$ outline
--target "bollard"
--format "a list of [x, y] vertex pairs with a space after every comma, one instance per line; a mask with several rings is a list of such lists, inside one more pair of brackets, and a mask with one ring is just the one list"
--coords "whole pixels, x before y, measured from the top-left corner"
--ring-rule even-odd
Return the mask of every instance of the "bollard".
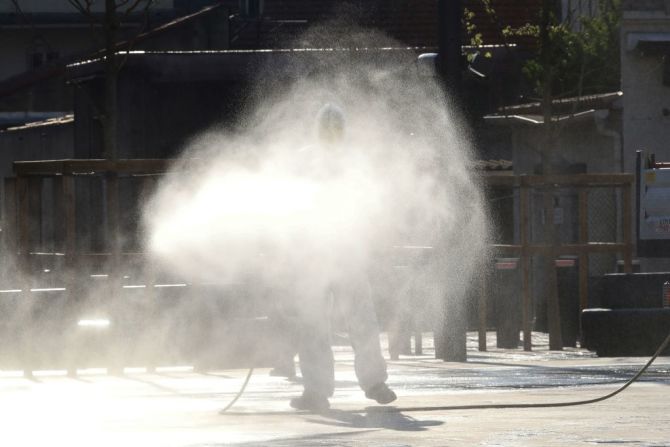
[[518, 258], [498, 258], [495, 262], [493, 281], [489, 289], [496, 294], [494, 300], [494, 305], [496, 324], [497, 347], [511, 349], [519, 347], [522, 320], [521, 297], [521, 272]]
[[559, 310], [561, 325], [561, 335], [564, 346], [576, 347], [577, 341], [579, 337], [579, 326], [580, 310], [579, 301], [578, 256], [561, 256], [556, 262], [558, 288]]

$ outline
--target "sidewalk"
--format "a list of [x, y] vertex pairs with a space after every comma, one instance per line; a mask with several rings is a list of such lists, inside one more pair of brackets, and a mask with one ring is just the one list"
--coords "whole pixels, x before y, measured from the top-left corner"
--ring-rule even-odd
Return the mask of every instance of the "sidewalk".
[[[585, 406], [535, 409], [462, 410], [387, 412], [373, 408], [357, 387], [353, 370], [353, 357], [349, 348], [336, 347], [337, 383], [331, 411], [323, 415], [297, 413], [288, 406], [288, 399], [301, 393], [301, 384], [268, 375], [268, 369], [256, 370], [244, 394], [228, 414], [218, 414], [238, 391], [248, 371], [231, 370], [200, 374], [189, 368], [160, 369], [155, 373], [128, 370], [124, 376], [109, 376], [103, 371], [82, 372], [76, 379], [52, 373], [38, 374], [33, 381], [5, 371], [0, 376], [0, 443], [4, 446], [66, 445], [71, 446], [344, 446], [587, 446], [602, 445], [633, 446], [670, 446], [670, 357], [659, 358], [642, 380], [610, 400]], [[596, 358], [589, 352], [571, 348], [561, 352], [548, 352], [544, 337], [534, 335], [535, 351], [503, 350], [476, 351], [474, 333], [470, 336], [467, 363], [447, 363], [433, 359], [429, 338], [424, 338], [425, 356], [407, 356], [389, 363], [389, 383], [399, 396], [396, 408], [490, 404], [564, 402], [597, 397], [615, 390], [637, 371], [647, 358]]]

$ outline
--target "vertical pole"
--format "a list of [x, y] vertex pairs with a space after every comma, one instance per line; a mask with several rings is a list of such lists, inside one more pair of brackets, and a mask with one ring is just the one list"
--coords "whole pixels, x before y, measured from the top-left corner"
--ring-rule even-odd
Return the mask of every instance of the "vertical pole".
[[529, 188], [525, 185], [520, 188], [520, 237], [521, 247], [522, 289], [522, 317], [523, 341], [524, 351], [532, 351], [532, 342], [531, 338], [532, 330], [531, 324], [532, 318], [532, 305], [530, 285], [530, 261], [529, 238]]
[[436, 348], [436, 357], [445, 361], [462, 362], [467, 361], [467, 334], [465, 304], [463, 297], [449, 295], [444, 298], [444, 320], [441, 327], [438, 332], [440, 340]]
[[17, 255], [18, 253], [18, 266], [22, 280], [25, 282], [27, 278], [29, 267], [29, 261], [28, 257], [29, 249], [29, 241], [30, 237], [29, 232], [31, 224], [29, 217], [30, 204], [29, 195], [29, 183], [28, 178], [20, 175], [17, 179], [17, 200], [18, 214], [17, 218], [18, 238]]
[[76, 224], [75, 201], [75, 186], [74, 177], [64, 174], [61, 178], [63, 196], [62, 201], [64, 209], [64, 228], [65, 232], [64, 243], [64, 252], [66, 256], [66, 264], [69, 270], [73, 270], [76, 263]]
[[78, 299], [76, 288], [76, 271], [77, 259], [76, 236], [75, 180], [73, 176], [64, 174], [61, 178], [61, 189], [63, 209], [64, 229], [64, 245], [63, 250], [65, 255], [66, 271], [66, 287], [68, 291], [68, 297], [71, 307]]
[[[160, 317], [161, 313], [158, 290], [155, 288], [156, 280], [156, 272], [152, 261], [147, 258], [142, 259], [143, 265], [143, 278], [145, 286], [145, 297], [146, 305], [145, 309], [148, 309], [148, 318], [149, 323], [154, 325], [161, 324]], [[148, 176], [143, 178], [141, 188], [140, 199], [140, 203], [143, 203], [155, 188], [156, 182], [154, 177]], [[149, 372], [155, 372], [159, 362], [159, 358], [154, 353], [150, 353], [147, 359], [147, 368]]]
[[486, 272], [480, 283], [478, 299], [478, 350], [482, 352], [487, 351], [487, 309], [488, 287], [487, 283], [488, 279]]
[[551, 350], [562, 350], [563, 346], [561, 330], [560, 313], [558, 293], [558, 286], [556, 264], [556, 231], [554, 221], [554, 195], [549, 191], [544, 192], [545, 238], [548, 243], [547, 251], [545, 253], [545, 288], [547, 295], [547, 312], [549, 336], [549, 346]]
[[632, 223], [631, 221], [633, 217], [632, 204], [632, 183], [630, 182], [622, 186], [623, 216], [623, 232], [624, 254], [624, 269], [625, 273], [632, 273], [632, 256], [633, 252], [632, 235]]
[[[579, 244], [585, 247], [588, 245], [588, 190], [584, 188], [579, 190], [578, 200], [579, 216]], [[580, 251], [579, 256], [579, 292], [580, 312], [588, 306], [588, 269], [589, 255], [587, 251]]]
[[[76, 312], [78, 302], [81, 298], [76, 276], [77, 270], [76, 235], [75, 192], [75, 181], [72, 175], [63, 174], [61, 178], [60, 192], [61, 196], [60, 202], [63, 208], [63, 215], [62, 213], [64, 234], [63, 243], [63, 251], [65, 255], [65, 287], [67, 291], [68, 310], [71, 312]], [[68, 375], [75, 376], [77, 372], [77, 356], [70, 358], [70, 364], [68, 364]]]
[[[104, 177], [106, 197], [106, 206], [107, 210], [106, 221], [106, 231], [107, 246], [110, 253], [110, 258], [106, 266], [108, 277], [107, 284], [106, 299], [114, 308], [118, 303], [118, 298], [121, 286], [120, 263], [119, 217], [118, 176], [115, 163], [111, 163], [109, 167], [110, 171], [106, 172]], [[107, 368], [109, 373], [119, 375], [123, 373], [122, 359], [111, 356], [110, 363]], [[119, 343], [115, 336], [113, 341]]]
[[9, 253], [13, 256], [16, 256], [18, 246], [17, 241], [17, 182], [16, 178], [4, 178], [3, 223], [3, 230], [2, 234], [3, 238], [2, 244], [4, 253]]
[[[439, 47], [438, 62], [438, 70], [443, 74], [449, 93], [454, 100], [459, 103], [457, 96], [460, 92], [462, 56], [461, 29], [461, 23], [463, 12], [462, 0], [438, 0], [438, 43]], [[448, 296], [444, 298], [444, 321], [437, 332], [436, 343], [436, 357], [449, 361], [465, 361], [467, 357], [466, 347], [467, 339], [465, 303], [462, 297]]]
[[414, 354], [417, 355], [423, 355], [422, 332], [420, 327], [415, 329], [414, 337], [415, 339], [415, 350]]
[[[147, 298], [152, 301], [155, 299], [156, 295], [155, 291], [156, 273], [153, 265], [150, 259], [144, 258], [142, 260], [144, 268], [144, 281], [146, 285]], [[156, 187], [156, 178], [152, 176], [147, 176], [142, 179], [140, 198], [140, 205], [142, 205], [148, 198]]]
[[120, 264], [120, 251], [119, 228], [119, 192], [118, 177], [117, 172], [113, 171], [107, 173], [105, 177], [106, 188], [107, 214], [107, 237], [108, 245], [111, 255], [111, 260], [110, 269], [111, 267], [110, 279], [117, 274]]
[[[30, 203], [29, 198], [29, 183], [28, 178], [21, 176], [17, 176], [17, 228], [18, 232], [17, 255], [17, 262], [18, 278], [21, 285], [22, 292], [21, 296], [24, 309], [30, 309], [31, 294], [30, 290], [29, 269], [29, 229], [30, 225], [29, 216]], [[31, 342], [33, 325], [30, 319], [30, 313], [26, 313], [27, 320], [21, 322], [24, 326], [20, 331], [20, 340], [21, 366], [24, 371], [24, 376], [28, 378], [33, 378], [34, 356], [34, 347]]]
[[462, 0], [438, 0], [438, 69], [443, 76], [450, 94], [453, 95], [458, 95], [460, 91], [462, 63], [462, 36], [461, 36], [463, 9]]

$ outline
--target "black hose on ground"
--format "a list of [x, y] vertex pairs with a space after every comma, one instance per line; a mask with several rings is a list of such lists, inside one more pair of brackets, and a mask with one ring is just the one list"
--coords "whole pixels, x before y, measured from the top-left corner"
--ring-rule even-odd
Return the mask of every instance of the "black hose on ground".
[[220, 412], [220, 413], [224, 413], [228, 411], [236, 402], [243, 394], [246, 388], [253, 373], [254, 369], [254, 367], [250, 368], [247, 374], [246, 378], [241, 387], [241, 388], [236, 395]]
[[[403, 407], [374, 407], [374, 410], [380, 412], [419, 412], [440, 411], [459, 410], [482, 409], [501, 409], [524, 408], [551, 408], [584, 405], [600, 402], [608, 399], [620, 393], [636, 381], [649, 367], [663, 351], [667, 348], [670, 343], [670, 332], [654, 354], [644, 366], [630, 379], [626, 383], [616, 390], [606, 395], [596, 398], [583, 400], [549, 403], [529, 403], [507, 404], [458, 405], [448, 406]], [[368, 412], [369, 410], [359, 411], [358, 413]]]
[[[585, 405], [600, 402], [608, 399], [620, 393], [639, 379], [639, 378], [668, 346], [670, 343], [670, 332], [663, 342], [644, 366], [630, 379], [623, 385], [614, 391], [601, 397], [583, 400], [562, 402], [536, 403], [495, 404], [462, 405], [440, 406], [392, 407], [371, 407], [361, 410], [341, 411], [347, 413], [358, 414], [375, 412], [376, 413], [394, 413], [417, 412], [445, 411], [460, 410], [506, 409], [521, 408], [552, 408]], [[226, 413], [242, 395], [244, 392], [254, 369], [251, 367], [240, 390], [234, 398], [220, 413]], [[286, 414], [284, 411], [277, 414]]]

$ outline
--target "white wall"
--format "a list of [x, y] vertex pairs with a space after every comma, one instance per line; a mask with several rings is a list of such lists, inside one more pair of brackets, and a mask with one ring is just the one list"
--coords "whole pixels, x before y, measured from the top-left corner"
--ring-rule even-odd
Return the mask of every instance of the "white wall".
[[635, 151], [640, 149], [658, 154], [657, 159], [670, 161], [670, 116], [664, 116], [664, 109], [670, 114], [670, 86], [664, 86], [662, 82], [663, 65], [663, 54], [642, 54], [639, 49], [627, 49], [628, 33], [637, 32], [666, 33], [670, 40], [670, 17], [660, 11], [646, 13], [632, 12], [625, 12], [622, 27], [621, 64], [622, 68], [622, 89], [624, 93], [624, 114], [623, 121], [624, 143], [624, 167], [627, 172], [634, 172], [635, 164]]

